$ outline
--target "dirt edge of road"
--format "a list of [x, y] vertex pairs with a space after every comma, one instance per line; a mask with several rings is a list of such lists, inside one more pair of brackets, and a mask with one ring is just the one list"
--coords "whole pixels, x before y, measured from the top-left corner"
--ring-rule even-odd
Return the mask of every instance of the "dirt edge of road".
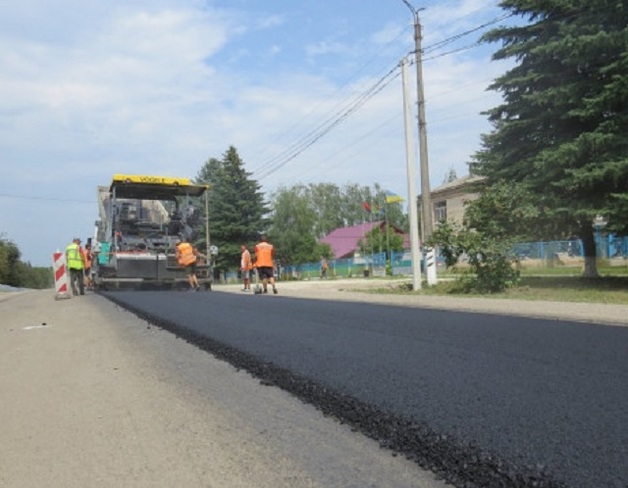
[[[400, 285], [400, 283], [374, 279], [354, 278], [352, 279], [296, 281], [278, 282], [279, 296], [325, 300], [351, 301], [358, 303], [378, 303], [388, 305], [467, 312], [496, 314], [572, 321], [619, 326], [628, 326], [628, 305], [572, 302], [535, 301], [482, 297], [475, 297], [389, 293], [378, 293], [373, 290]], [[244, 294], [241, 284], [215, 284], [214, 291]]]

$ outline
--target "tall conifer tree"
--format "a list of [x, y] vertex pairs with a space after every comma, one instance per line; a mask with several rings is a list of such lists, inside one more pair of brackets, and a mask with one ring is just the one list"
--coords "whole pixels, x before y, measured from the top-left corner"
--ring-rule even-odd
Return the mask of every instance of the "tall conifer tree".
[[597, 218], [603, 218], [609, 230], [628, 231], [628, 75], [628, 5], [622, 0], [503, 0], [500, 7], [528, 21], [528, 25], [495, 29], [484, 36], [486, 42], [502, 42], [502, 47], [493, 55], [494, 59], [514, 59], [518, 64], [495, 81], [490, 88], [501, 92], [504, 102], [487, 113], [495, 129], [483, 138], [483, 149], [475, 156], [474, 171], [487, 177], [489, 185], [502, 179], [523, 185], [546, 216], [555, 222], [555, 233], [546, 238], [564, 237], [575, 232], [583, 240], [585, 255], [585, 276], [596, 277], [594, 223]]
[[245, 170], [244, 164], [235, 147], [231, 145], [220, 160], [213, 158], [209, 159], [197, 175], [196, 183], [209, 183], [209, 223], [211, 244], [219, 247], [219, 253], [216, 260], [216, 269], [222, 271], [233, 270], [239, 268], [240, 256], [240, 245], [244, 243], [253, 244], [258, 238], [260, 231], [264, 230], [265, 224], [264, 218], [267, 211], [260, 185], [251, 178], [251, 174]]

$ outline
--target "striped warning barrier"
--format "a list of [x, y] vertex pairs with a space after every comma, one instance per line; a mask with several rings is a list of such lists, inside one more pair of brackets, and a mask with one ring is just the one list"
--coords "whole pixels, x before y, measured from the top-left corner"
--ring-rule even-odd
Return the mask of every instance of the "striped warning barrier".
[[55, 280], [55, 300], [71, 298], [69, 291], [67, 271], [65, 253], [57, 252], [53, 254], [53, 268]]
[[437, 281], [436, 266], [436, 259], [435, 250], [432, 248], [426, 248], [426, 269], [427, 279], [428, 285], [436, 285], [438, 280]]

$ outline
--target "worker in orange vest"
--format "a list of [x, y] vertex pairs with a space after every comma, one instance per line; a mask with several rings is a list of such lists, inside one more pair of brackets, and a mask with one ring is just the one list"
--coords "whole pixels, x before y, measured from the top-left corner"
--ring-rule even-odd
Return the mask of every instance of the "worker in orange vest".
[[266, 235], [261, 235], [261, 242], [256, 245], [254, 250], [255, 252], [255, 265], [259, 276], [262, 280], [263, 289], [263, 293], [267, 293], [267, 285], [270, 281], [274, 295], [278, 293], [275, 283], [274, 274], [274, 246], [268, 242]]
[[185, 269], [188, 275], [188, 280], [190, 287], [190, 291], [199, 291], [200, 289], [196, 272], [197, 258], [203, 255], [193, 246], [188, 242], [179, 239], [176, 243], [176, 258], [179, 266]]
[[84, 270], [85, 279], [85, 283], [86, 287], [91, 289], [93, 285], [92, 280], [91, 271], [93, 259], [93, 254], [90, 243], [87, 243], [82, 251], [83, 259], [85, 267]]
[[240, 268], [244, 286], [243, 289], [244, 292], [249, 292], [251, 283], [251, 271], [253, 267], [251, 256], [246, 244], [241, 244], [241, 264]]

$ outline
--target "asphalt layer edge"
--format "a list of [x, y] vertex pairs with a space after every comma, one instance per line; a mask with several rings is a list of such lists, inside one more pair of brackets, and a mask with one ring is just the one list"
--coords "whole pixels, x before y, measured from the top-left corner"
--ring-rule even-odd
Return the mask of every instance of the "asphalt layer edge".
[[118, 299], [114, 293], [101, 293], [105, 298], [152, 324], [165, 330], [241, 370], [246, 371], [266, 386], [275, 386], [288, 392], [305, 403], [312, 405], [325, 415], [378, 442], [381, 448], [389, 449], [393, 455], [401, 454], [418, 465], [435, 473], [437, 477], [458, 487], [566, 488], [565, 484], [557, 480], [541, 466], [520, 466], [502, 459], [497, 455], [471, 444], [462, 442], [454, 437], [434, 432], [426, 423], [413, 421], [379, 409], [306, 378], [296, 375], [290, 371], [228, 345], [192, 331], [179, 324], [158, 317]]

